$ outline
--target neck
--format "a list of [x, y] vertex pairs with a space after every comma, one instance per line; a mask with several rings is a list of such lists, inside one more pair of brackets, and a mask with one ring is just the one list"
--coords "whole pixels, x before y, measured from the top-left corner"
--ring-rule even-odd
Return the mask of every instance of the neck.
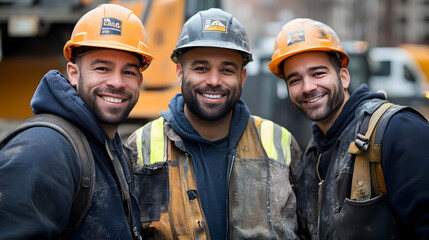
[[118, 129], [118, 126], [117, 125], [101, 124], [100, 122], [100, 125], [102, 128], [106, 133], [110, 139], [113, 139], [115, 136]]
[[232, 111], [220, 119], [216, 121], [207, 121], [200, 118], [191, 112], [185, 105], [184, 112], [187, 118], [194, 129], [198, 132], [201, 137], [210, 141], [215, 141], [223, 138], [227, 136], [229, 132], [230, 124], [232, 116]]

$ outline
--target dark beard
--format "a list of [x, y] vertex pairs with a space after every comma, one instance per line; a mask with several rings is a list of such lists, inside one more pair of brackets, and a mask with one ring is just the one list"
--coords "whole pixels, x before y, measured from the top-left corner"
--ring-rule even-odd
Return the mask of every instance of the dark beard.
[[190, 82], [185, 82], [183, 78], [182, 83], [183, 83], [181, 89], [183, 98], [185, 103], [188, 108], [193, 114], [206, 121], [213, 122], [219, 120], [231, 112], [235, 105], [239, 102], [242, 89], [240, 84], [238, 90], [233, 97], [230, 92], [229, 90], [222, 90], [218, 87], [212, 88], [207, 88], [203, 90], [207, 90], [217, 92], [224, 92], [228, 97], [225, 103], [221, 105], [219, 104], [206, 104], [203, 106], [198, 102], [196, 94], [191, 88]]

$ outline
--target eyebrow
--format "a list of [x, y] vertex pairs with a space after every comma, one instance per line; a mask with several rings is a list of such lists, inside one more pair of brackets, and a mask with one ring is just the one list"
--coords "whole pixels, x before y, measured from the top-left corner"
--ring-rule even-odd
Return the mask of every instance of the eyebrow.
[[238, 70], [238, 65], [233, 62], [229, 62], [225, 61], [220, 65], [225, 66], [231, 66], [237, 70]]
[[311, 72], [317, 70], [323, 69], [324, 70], [328, 70], [329, 72], [329, 68], [325, 66], [321, 65], [322, 66], [317, 66], [308, 68], [308, 72]]
[[[318, 70], [328, 70], [329, 72], [329, 68], [325, 66], [321, 65], [322, 66], [309, 67], [307, 70], [307, 72], [310, 72]], [[293, 77], [301, 75], [297, 72], [294, 72], [290, 74], [285, 77], [285, 79], [286, 81]]]
[[[97, 59], [95, 60], [89, 65], [93, 66], [100, 63], [103, 64], [110, 65], [108, 66], [112, 66], [115, 64], [112, 61], [106, 60]], [[126, 66], [124, 67], [135, 67], [133, 68], [139, 69], [139, 65], [137, 64], [128, 63], [124, 65]]]
[[[195, 67], [193, 66], [200, 64], [204, 65], [208, 65], [209, 63], [209, 61], [205, 60], [196, 60], [192, 62], [191, 67]], [[221, 66], [231, 66], [237, 70], [238, 70], [238, 65], [233, 62], [223, 61], [221, 64]]]
[[208, 65], [210, 63], [206, 60], [194, 60], [191, 64], [190, 66], [193, 67], [200, 64], [204, 65]]

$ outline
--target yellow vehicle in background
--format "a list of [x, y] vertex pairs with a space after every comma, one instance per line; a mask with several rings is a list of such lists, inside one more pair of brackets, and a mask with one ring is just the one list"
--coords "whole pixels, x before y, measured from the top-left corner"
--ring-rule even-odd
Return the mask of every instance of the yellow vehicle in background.
[[[422, 55], [424, 52], [422, 47], [416, 47], [419, 45], [402, 45], [408, 47], [374, 47], [369, 52], [369, 58], [372, 69], [372, 74], [369, 80], [369, 86], [371, 91], [382, 91], [386, 93], [388, 97], [405, 97], [422, 96], [424, 92], [429, 90], [428, 80], [424, 73], [423, 62], [424, 58], [429, 59], [429, 57]], [[418, 57], [422, 65], [417, 61]]]
[[[170, 59], [170, 55], [176, 44], [179, 34], [184, 22], [197, 11], [213, 7], [220, 7], [220, 0], [207, 0], [203, 1], [181, 0], [58, 0], [0, 0], [0, 103], [0, 122], [9, 121], [19, 122], [32, 115], [30, 100], [41, 78], [51, 69], [56, 69], [65, 74], [66, 61], [62, 55], [64, 43], [69, 39], [74, 26], [78, 19], [88, 11], [102, 3], [114, 3], [127, 7], [140, 17], [147, 31], [149, 50], [154, 57], [150, 68], [144, 72], [144, 79], [138, 103], [130, 115], [129, 121], [138, 121], [139, 125], [158, 116], [160, 111], [168, 109], [168, 104], [171, 98], [180, 90], [175, 75], [175, 65]], [[0, 135], [11, 128], [0, 125]]]
[[423, 83], [422, 84], [426, 94], [429, 94], [429, 45], [411, 44], [402, 44], [398, 46], [403, 49], [409, 53], [419, 66], [425, 77], [425, 82]]

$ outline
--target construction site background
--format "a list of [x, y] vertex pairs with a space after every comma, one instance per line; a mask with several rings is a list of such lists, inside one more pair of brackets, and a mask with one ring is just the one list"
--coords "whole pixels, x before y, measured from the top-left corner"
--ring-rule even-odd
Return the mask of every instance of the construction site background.
[[[243, 99], [254, 114], [271, 119], [289, 129], [304, 147], [311, 133], [311, 122], [302, 116], [294, 109], [288, 98], [284, 81], [274, 76], [267, 68], [272, 52], [274, 38], [286, 22], [297, 17], [307, 17], [324, 22], [332, 27], [344, 42], [344, 46], [352, 59], [349, 68], [352, 78], [351, 91], [362, 83], [367, 83], [373, 91], [377, 91], [380, 84], [372, 84], [375, 75], [383, 86], [397, 84], [396, 89], [409, 85], [413, 92], [405, 96], [398, 95], [393, 90], [385, 91], [392, 102], [414, 106], [428, 117], [429, 113], [428, 85], [429, 77], [429, 0], [327, 0], [323, 1], [303, 0], [160, 0], [7, 0], [0, 0], [0, 102], [0, 136], [5, 134], [20, 122], [31, 115], [30, 100], [41, 78], [49, 69], [57, 69], [65, 74], [66, 61], [61, 53], [65, 43], [70, 37], [74, 25], [83, 14], [101, 3], [116, 3], [131, 8], [142, 20], [147, 30], [150, 52], [156, 57], [149, 69], [144, 72], [144, 82], [139, 101], [129, 117], [128, 121], [120, 126], [120, 133], [125, 137], [135, 129], [150, 120], [156, 118], [161, 110], [166, 110], [171, 97], [180, 90], [175, 77], [175, 66], [170, 58], [184, 21], [198, 11], [212, 7], [220, 7], [234, 15], [247, 29], [250, 39], [250, 46], [255, 60], [247, 66], [248, 76], [243, 93]], [[394, 58], [379, 60], [372, 57], [371, 52], [384, 47], [404, 49], [408, 60], [398, 64]], [[405, 69], [400, 77], [394, 71], [398, 66]], [[393, 74], [398, 83], [388, 76]]]

